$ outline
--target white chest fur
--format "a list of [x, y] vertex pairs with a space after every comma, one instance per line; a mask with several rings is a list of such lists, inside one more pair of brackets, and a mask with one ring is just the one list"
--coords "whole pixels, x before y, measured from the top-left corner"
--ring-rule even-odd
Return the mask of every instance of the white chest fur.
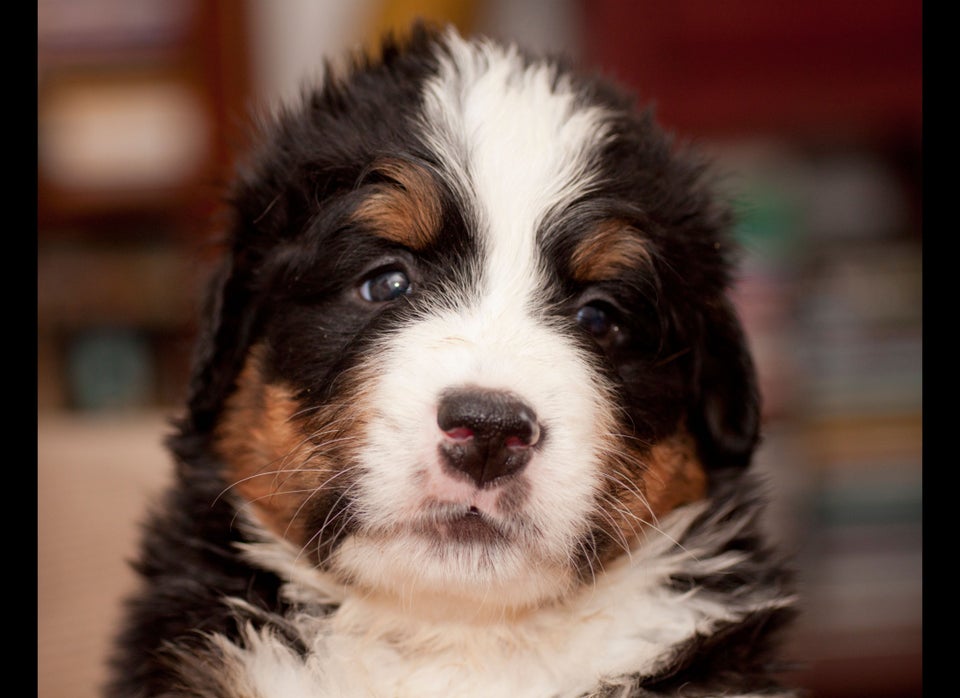
[[[680, 591], [666, 584], [672, 574], [718, 573], [739, 563], [740, 555], [679, 547], [673, 543], [702, 509], [690, 506], [672, 515], [660, 533], [651, 533], [636, 551], [599, 574], [595, 583], [566, 601], [512, 618], [471, 618], [465, 613], [456, 621], [417, 612], [414, 607], [352, 594], [296, 562], [281, 542], [250, 545], [245, 552], [251, 560], [282, 573], [288, 582], [285, 592], [300, 610], [284, 619], [308, 648], [303, 655], [268, 630], [247, 630], [243, 647], [221, 638], [215, 640], [226, 656], [230, 682], [246, 695], [290, 697], [362, 696], [400, 698], [424, 698], [458, 696], [569, 697], [586, 695], [603, 682], [615, 683], [622, 675], [653, 674], [674, 657], [678, 648], [698, 634], [709, 635], [718, 622], [732, 622], [755, 610], [788, 604], [790, 600], [760, 593], [733, 605], [694, 591]], [[324, 603], [337, 603], [338, 609], [328, 616], [313, 612]]]

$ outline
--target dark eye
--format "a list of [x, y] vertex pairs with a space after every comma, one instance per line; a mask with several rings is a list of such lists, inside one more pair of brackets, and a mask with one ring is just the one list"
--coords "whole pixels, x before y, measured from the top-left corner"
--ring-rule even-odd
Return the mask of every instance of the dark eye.
[[397, 269], [388, 270], [375, 272], [361, 283], [358, 290], [361, 297], [366, 301], [374, 303], [381, 303], [394, 300], [412, 291], [412, 282], [404, 271]]
[[605, 303], [595, 301], [584, 305], [578, 309], [576, 316], [576, 322], [602, 346], [607, 347], [615, 345], [621, 337], [622, 333], [621, 327], [618, 321], [618, 313], [613, 307]]

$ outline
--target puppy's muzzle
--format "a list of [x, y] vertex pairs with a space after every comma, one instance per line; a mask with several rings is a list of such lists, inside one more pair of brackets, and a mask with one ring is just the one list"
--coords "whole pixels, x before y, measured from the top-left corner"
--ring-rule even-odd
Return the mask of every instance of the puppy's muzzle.
[[529, 461], [534, 447], [542, 442], [542, 431], [534, 410], [510, 392], [469, 388], [448, 391], [442, 395], [438, 407], [438, 425], [442, 433], [439, 449], [444, 470], [454, 477], [469, 477], [480, 489], [521, 471]]

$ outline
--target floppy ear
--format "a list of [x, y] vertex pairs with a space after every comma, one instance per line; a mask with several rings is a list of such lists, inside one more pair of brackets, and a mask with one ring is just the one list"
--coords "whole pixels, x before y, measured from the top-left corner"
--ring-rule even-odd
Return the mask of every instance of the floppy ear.
[[244, 262], [236, 258], [235, 253], [228, 252], [216, 270], [208, 286], [193, 357], [193, 367], [189, 389], [188, 406], [190, 423], [194, 432], [205, 432], [212, 428], [218, 411], [232, 388], [236, 378], [242, 368], [257, 320], [257, 303], [253, 301], [253, 296]]
[[695, 398], [689, 417], [689, 425], [698, 442], [703, 461], [708, 469], [748, 466], [759, 440], [761, 407], [755, 370], [744, 332], [734, 309], [728, 301], [724, 300], [712, 307], [704, 323], [696, 369]]
[[288, 230], [298, 230], [305, 217], [305, 197], [278, 193], [280, 185], [262, 187], [252, 170], [238, 175], [228, 199], [231, 207], [222, 232], [225, 251], [208, 285], [199, 323], [199, 332], [195, 345], [188, 403], [190, 425], [195, 432], [206, 432], [212, 427], [223, 402], [233, 389], [235, 380], [242, 368], [261, 319], [265, 290], [269, 288], [270, 272], [267, 261]]

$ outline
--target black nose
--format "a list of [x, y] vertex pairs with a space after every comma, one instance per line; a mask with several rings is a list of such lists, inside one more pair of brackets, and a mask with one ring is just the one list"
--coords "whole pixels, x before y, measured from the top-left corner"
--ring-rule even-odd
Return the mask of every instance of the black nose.
[[466, 475], [480, 487], [520, 471], [530, 459], [532, 449], [541, 439], [541, 430], [533, 410], [521, 400], [508, 392], [472, 388], [449, 391], [442, 395], [438, 407], [438, 426], [444, 434], [439, 448], [442, 460], [453, 472]]

